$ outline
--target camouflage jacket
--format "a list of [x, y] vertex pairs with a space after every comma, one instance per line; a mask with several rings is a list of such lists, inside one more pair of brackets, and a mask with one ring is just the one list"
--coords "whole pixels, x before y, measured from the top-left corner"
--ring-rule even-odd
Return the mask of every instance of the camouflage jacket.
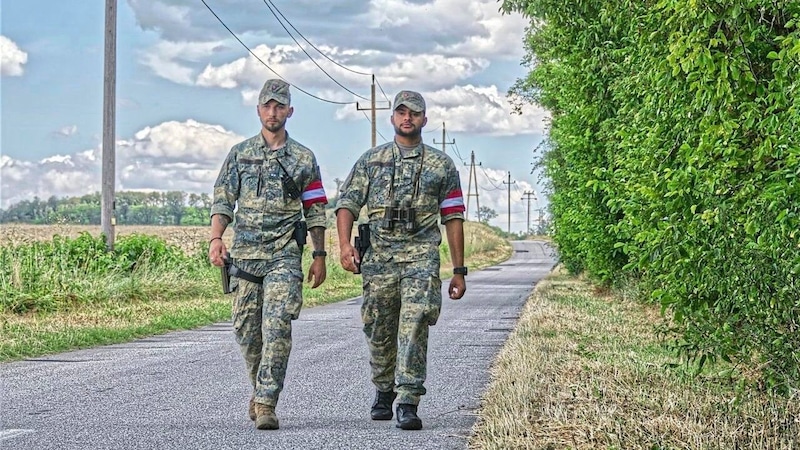
[[[222, 214], [234, 220], [234, 241], [230, 250], [232, 257], [243, 259], [271, 259], [291, 255], [299, 255], [299, 250], [293, 239], [294, 223], [305, 217], [308, 228], [325, 227], [326, 223], [324, 206], [327, 201], [315, 156], [311, 150], [287, 136], [286, 144], [280, 149], [270, 151], [265, 142], [261, 133], [232, 147], [221, 169], [214, 186], [214, 193], [211, 215]], [[290, 182], [295, 183], [297, 196], [292, 199]]]
[[[429, 258], [439, 258], [439, 245], [442, 239], [439, 224], [455, 219], [464, 220], [464, 204], [458, 171], [452, 159], [443, 152], [425, 144], [421, 144], [407, 155], [402, 155], [393, 141], [368, 150], [358, 159], [342, 187], [336, 209], [347, 209], [358, 219], [362, 207], [366, 205], [366, 212], [369, 218], [373, 256], [378, 261], [408, 262]], [[416, 225], [413, 230], [408, 230], [401, 224], [395, 224], [392, 229], [385, 229], [383, 220], [387, 205], [391, 205], [393, 198], [400, 206], [405, 200], [416, 210]]]

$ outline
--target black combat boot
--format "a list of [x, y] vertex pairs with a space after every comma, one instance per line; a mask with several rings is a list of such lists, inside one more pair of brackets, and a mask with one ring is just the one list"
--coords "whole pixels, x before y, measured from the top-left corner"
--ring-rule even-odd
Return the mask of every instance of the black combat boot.
[[407, 404], [399, 404], [397, 407], [397, 423], [396, 427], [406, 430], [420, 430], [422, 427], [422, 421], [417, 415], [417, 405]]
[[393, 416], [392, 407], [394, 401], [396, 397], [396, 393], [392, 391], [384, 392], [380, 391], [376, 391], [376, 397], [371, 410], [371, 416], [372, 420], [391, 420]]

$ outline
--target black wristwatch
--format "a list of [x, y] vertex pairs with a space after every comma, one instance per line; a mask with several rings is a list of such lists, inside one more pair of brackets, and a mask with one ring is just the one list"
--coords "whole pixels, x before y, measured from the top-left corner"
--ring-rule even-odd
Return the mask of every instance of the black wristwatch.
[[327, 256], [327, 252], [324, 250], [314, 250], [312, 253], [312, 258], [315, 258], [321, 256], [323, 257]]
[[454, 267], [453, 269], [453, 273], [456, 275], [462, 275], [466, 276], [468, 273], [468, 268], [465, 266], [461, 266], [463, 267]]

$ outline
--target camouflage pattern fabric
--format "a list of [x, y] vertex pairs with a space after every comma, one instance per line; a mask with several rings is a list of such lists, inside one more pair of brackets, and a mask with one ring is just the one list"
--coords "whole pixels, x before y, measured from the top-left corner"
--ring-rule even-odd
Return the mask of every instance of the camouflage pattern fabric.
[[[335, 209], [347, 208], [358, 220], [362, 206], [366, 205], [370, 225], [371, 241], [374, 257], [381, 262], [405, 262], [427, 259], [438, 258], [442, 236], [438, 225], [453, 219], [464, 219], [464, 209], [459, 174], [451, 158], [435, 148], [422, 144], [406, 155], [402, 156], [394, 143], [390, 142], [374, 148], [363, 154], [356, 163], [342, 186], [340, 196]], [[416, 212], [418, 227], [414, 233], [409, 233], [397, 225], [391, 230], [382, 229], [381, 224], [386, 206], [390, 204], [390, 187], [394, 180], [394, 199], [399, 202], [410, 201]], [[419, 180], [419, 197], [412, 199], [415, 188], [416, 175], [421, 166], [422, 170]], [[447, 206], [450, 199], [455, 200], [459, 207]], [[424, 145], [424, 162], [422, 155]]]
[[417, 92], [404, 90], [399, 92], [395, 97], [392, 110], [396, 110], [399, 106], [403, 105], [415, 112], [422, 112], [426, 110], [426, 105], [424, 99], [421, 94]]
[[373, 383], [379, 391], [397, 391], [399, 403], [418, 404], [420, 396], [426, 393], [425, 386], [429, 327], [437, 322], [441, 309], [441, 281], [439, 277], [439, 258], [408, 263], [388, 263], [364, 262], [361, 267], [364, 278], [364, 301], [361, 308], [363, 327], [368, 342]]
[[[454, 219], [463, 220], [464, 205], [458, 172], [451, 158], [439, 150], [423, 144], [404, 154], [391, 142], [369, 150], [359, 158], [343, 185], [336, 209], [347, 208], [357, 220], [364, 204], [370, 223], [371, 244], [362, 261], [363, 291], [362, 319], [369, 349], [373, 383], [379, 391], [396, 390], [399, 402], [417, 405], [421, 395], [425, 394], [424, 382], [426, 378], [428, 327], [437, 323], [442, 304], [439, 247], [442, 238], [439, 225]], [[409, 201], [416, 210], [417, 228], [410, 232], [397, 224], [389, 230], [381, 226], [386, 206], [391, 203], [390, 188], [393, 184], [394, 199], [400, 202]], [[419, 181], [419, 196], [413, 198], [417, 178]]]
[[[211, 215], [221, 214], [233, 219], [234, 237], [230, 251], [234, 264], [241, 269], [256, 276], [265, 276], [262, 285], [235, 278], [231, 281], [235, 291], [233, 309], [234, 329], [254, 391], [255, 402], [275, 406], [283, 386], [291, 345], [291, 321], [298, 317], [302, 304], [302, 283], [301, 252], [293, 238], [294, 224], [305, 217], [308, 228], [326, 226], [324, 206], [327, 202], [315, 156], [310, 150], [287, 136], [285, 147], [270, 151], [261, 133], [234, 146], [226, 157], [215, 184]], [[298, 195], [293, 197], [286, 187], [287, 180], [293, 184]]]
[[259, 104], [267, 104], [270, 100], [274, 100], [284, 105], [290, 105], [291, 101], [290, 85], [285, 81], [278, 79], [270, 79], [265, 82], [259, 94]]
[[233, 312], [233, 323], [235, 335], [245, 362], [247, 372], [254, 390], [255, 402], [275, 407], [282, 391], [292, 344], [291, 336], [292, 326], [291, 322], [299, 316], [302, 305], [302, 283], [303, 277], [299, 258], [293, 257], [269, 262], [262, 260], [234, 260], [235, 265], [249, 273], [259, 276], [270, 275], [265, 277], [263, 285], [236, 278], [237, 287], [234, 295]]
[[[269, 259], [301, 255], [293, 239], [294, 223], [305, 216], [308, 228], [326, 227], [324, 206], [327, 202], [322, 185], [319, 169], [314, 154], [307, 148], [288, 137], [285, 147], [269, 152], [261, 133], [234, 146], [224, 162], [214, 186], [214, 198], [210, 215], [223, 214], [234, 220], [234, 240], [230, 251], [232, 257], [243, 259]], [[284, 175], [282, 164], [304, 197], [292, 199], [287, 196], [282, 179]]]

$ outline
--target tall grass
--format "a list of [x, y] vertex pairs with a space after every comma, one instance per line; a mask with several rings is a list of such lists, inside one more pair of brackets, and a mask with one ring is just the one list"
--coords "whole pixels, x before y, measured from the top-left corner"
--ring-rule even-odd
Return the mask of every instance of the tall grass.
[[[205, 232], [170, 243], [155, 234], [134, 233], [117, 236], [114, 252], [106, 252], [105, 238], [83, 231], [71, 237], [56, 235], [49, 240], [27, 239], [3, 242], [0, 246], [0, 361], [41, 355], [71, 349], [118, 342], [178, 329], [186, 329], [230, 319], [230, 298], [221, 294], [220, 269], [208, 264]], [[326, 247], [328, 251], [326, 281], [315, 290], [304, 282], [304, 309], [361, 295], [361, 277], [345, 271], [340, 267], [338, 246], [334, 229], [326, 232]], [[511, 246], [484, 225], [465, 223], [465, 257], [471, 268], [485, 267], [509, 258]], [[449, 273], [449, 251], [444, 243], [443, 277]], [[303, 259], [303, 271], [306, 275], [312, 259], [307, 245]], [[222, 237], [230, 246], [231, 232]]]
[[202, 295], [210, 295], [215, 288], [213, 271], [199, 251], [191, 256], [155, 236], [135, 235], [124, 236], [116, 243], [114, 252], [107, 252], [103, 238], [84, 233], [76, 238], [55, 237], [50, 241], [40, 241], [0, 247], [0, 313], [26, 314], [65, 311], [82, 306], [113, 302], [133, 302], [141, 300], [193, 298]]

